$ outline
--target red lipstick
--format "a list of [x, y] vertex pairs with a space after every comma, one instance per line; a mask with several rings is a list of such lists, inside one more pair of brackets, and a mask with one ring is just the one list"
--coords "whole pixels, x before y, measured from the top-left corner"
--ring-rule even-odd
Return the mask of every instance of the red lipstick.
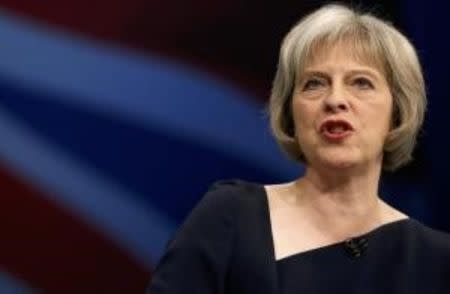
[[320, 132], [322, 136], [331, 141], [340, 141], [346, 138], [352, 134], [354, 130], [353, 126], [347, 121], [346, 120], [338, 119], [329, 119], [327, 120], [321, 124], [320, 128]]

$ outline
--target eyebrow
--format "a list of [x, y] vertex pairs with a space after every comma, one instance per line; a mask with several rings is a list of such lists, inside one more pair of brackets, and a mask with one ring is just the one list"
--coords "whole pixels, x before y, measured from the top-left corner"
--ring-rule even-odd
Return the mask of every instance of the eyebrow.
[[301, 83], [307, 79], [308, 78], [315, 77], [322, 78], [328, 80], [329, 80], [329, 75], [324, 72], [320, 71], [313, 70], [315, 71], [307, 71], [303, 72], [303, 73], [300, 77], [299, 82]]
[[[370, 69], [355, 69], [349, 71], [344, 74], [349, 75], [356, 75], [360, 74], [363, 75], [367, 75], [373, 78], [378, 81], [382, 78], [384, 78], [382, 74]], [[305, 70], [303, 74], [301, 76], [300, 81], [302, 81], [306, 78], [314, 76], [327, 79], [329, 78], [329, 74], [323, 71], [315, 70]]]
[[375, 79], [378, 80], [381, 78], [383, 78], [383, 74], [373, 70], [367, 69], [358, 69], [356, 70], [350, 70], [348, 73], [352, 75], [363, 74], [361, 75], [366, 75], [370, 76]]

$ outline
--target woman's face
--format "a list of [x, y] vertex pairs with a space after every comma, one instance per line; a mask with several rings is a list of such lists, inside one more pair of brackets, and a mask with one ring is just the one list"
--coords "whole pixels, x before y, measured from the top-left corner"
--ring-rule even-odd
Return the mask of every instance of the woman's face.
[[337, 45], [328, 50], [323, 50], [307, 65], [294, 90], [292, 102], [293, 116], [297, 138], [309, 165], [342, 168], [367, 165], [379, 166], [382, 162], [383, 147], [386, 136], [389, 131], [393, 100], [388, 83], [381, 69], [375, 65], [357, 60], [348, 48], [343, 45]]

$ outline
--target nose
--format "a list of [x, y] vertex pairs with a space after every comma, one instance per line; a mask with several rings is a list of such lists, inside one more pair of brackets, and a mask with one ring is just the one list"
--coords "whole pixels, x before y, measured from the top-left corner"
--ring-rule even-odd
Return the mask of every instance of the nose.
[[324, 108], [327, 113], [333, 113], [344, 112], [348, 110], [349, 108], [347, 97], [348, 93], [345, 93], [344, 89], [342, 89], [343, 87], [338, 85], [334, 85], [331, 89], [329, 94], [324, 100]]

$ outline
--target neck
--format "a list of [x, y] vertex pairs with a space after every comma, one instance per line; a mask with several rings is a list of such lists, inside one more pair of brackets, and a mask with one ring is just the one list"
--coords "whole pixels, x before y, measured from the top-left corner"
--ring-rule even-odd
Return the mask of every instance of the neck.
[[304, 209], [304, 212], [310, 220], [313, 226], [323, 232], [328, 232], [330, 238], [337, 239], [342, 239], [350, 236], [364, 233], [382, 224], [383, 223], [382, 208], [382, 202], [379, 198], [378, 193], [378, 187], [381, 170], [381, 165], [377, 168], [354, 171], [345, 171], [333, 172], [308, 167], [305, 176], [296, 181], [294, 186], [297, 192], [295, 195]]

